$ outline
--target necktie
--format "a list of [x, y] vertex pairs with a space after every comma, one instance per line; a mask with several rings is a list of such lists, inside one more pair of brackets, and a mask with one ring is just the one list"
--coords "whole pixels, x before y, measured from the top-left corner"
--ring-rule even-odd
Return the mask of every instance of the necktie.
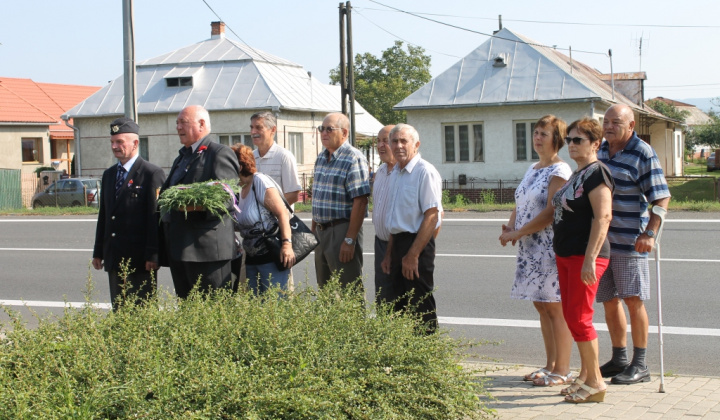
[[186, 169], [193, 154], [191, 147], [185, 147], [180, 149], [179, 153], [182, 157], [176, 168], [174, 170], [169, 185], [172, 186], [177, 185], [187, 172]]
[[117, 198], [119, 194], [119, 192], [124, 182], [125, 175], [126, 171], [124, 167], [122, 165], [118, 165], [116, 176], [115, 189], [115, 197]]

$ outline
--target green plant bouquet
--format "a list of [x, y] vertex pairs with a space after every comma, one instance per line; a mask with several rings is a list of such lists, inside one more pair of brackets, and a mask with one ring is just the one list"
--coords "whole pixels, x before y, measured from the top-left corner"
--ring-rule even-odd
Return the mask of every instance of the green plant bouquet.
[[177, 185], [169, 188], [162, 193], [158, 200], [158, 204], [161, 212], [161, 217], [166, 215], [171, 211], [184, 211], [186, 219], [189, 211], [207, 211], [213, 215], [220, 218], [225, 215], [230, 215], [228, 204], [230, 201], [238, 212], [235, 196], [239, 190], [235, 182], [231, 180], [223, 180]]

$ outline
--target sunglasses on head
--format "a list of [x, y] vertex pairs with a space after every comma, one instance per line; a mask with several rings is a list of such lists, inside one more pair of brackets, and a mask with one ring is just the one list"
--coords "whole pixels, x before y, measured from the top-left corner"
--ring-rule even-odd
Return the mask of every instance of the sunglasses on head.
[[335, 130], [340, 130], [341, 128], [330, 127], [322, 126], [322, 125], [317, 127], [318, 131], [321, 133], [325, 131], [326, 131], [329, 133], [330, 133]]
[[565, 140], [568, 145], [571, 143], [573, 143], [576, 145], [580, 145], [583, 140], [585, 140], [584, 138], [580, 137], [566, 137]]

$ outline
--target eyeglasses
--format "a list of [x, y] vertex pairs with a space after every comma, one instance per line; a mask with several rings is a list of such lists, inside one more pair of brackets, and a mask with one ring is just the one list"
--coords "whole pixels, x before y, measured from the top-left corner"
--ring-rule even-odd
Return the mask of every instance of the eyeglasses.
[[343, 128], [326, 127], [321, 125], [317, 127], [318, 131], [321, 133], [325, 131], [326, 131], [329, 133], [330, 133], [335, 130], [340, 130]]
[[566, 137], [565, 140], [568, 145], [571, 143], [573, 143], [576, 145], [580, 145], [583, 140], [585, 140], [584, 138], [580, 137]]

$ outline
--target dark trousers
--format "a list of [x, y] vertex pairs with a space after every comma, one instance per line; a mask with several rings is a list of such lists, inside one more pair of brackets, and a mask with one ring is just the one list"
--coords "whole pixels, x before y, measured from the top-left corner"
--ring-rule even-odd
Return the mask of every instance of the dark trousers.
[[117, 311], [120, 304], [121, 304], [125, 295], [134, 299], [135, 303], [138, 304], [150, 297], [156, 291], [157, 283], [157, 270], [151, 276], [151, 272], [144, 270], [136, 269], [134, 273], [128, 274], [126, 279], [121, 278], [116, 270], [108, 272], [110, 291], [111, 302], [114, 311]]
[[[432, 292], [434, 288], [434, 275], [435, 241], [432, 237], [419, 256], [418, 263], [419, 278], [410, 281], [402, 275], [402, 258], [407, 254], [417, 235], [413, 233], [400, 233], [393, 235], [392, 257], [391, 262], [392, 300], [396, 300], [395, 311], [401, 311], [409, 308], [421, 315], [427, 333], [432, 333], [437, 329], [438, 325], [435, 300]], [[410, 292], [411, 296], [404, 296]]]
[[170, 258], [169, 263], [176, 295], [180, 298], [186, 298], [197, 282], [200, 292], [207, 292], [213, 290], [224, 288], [230, 288], [232, 283], [232, 275], [231, 260], [226, 260], [207, 262], [193, 262], [177, 261]]
[[388, 241], [381, 240], [379, 237], [375, 236], [374, 250], [375, 258], [374, 267], [375, 265], [375, 298], [377, 303], [388, 302], [392, 301], [393, 294], [391, 291], [392, 283], [390, 274], [385, 274], [382, 270], [381, 264], [385, 255], [388, 245]]

